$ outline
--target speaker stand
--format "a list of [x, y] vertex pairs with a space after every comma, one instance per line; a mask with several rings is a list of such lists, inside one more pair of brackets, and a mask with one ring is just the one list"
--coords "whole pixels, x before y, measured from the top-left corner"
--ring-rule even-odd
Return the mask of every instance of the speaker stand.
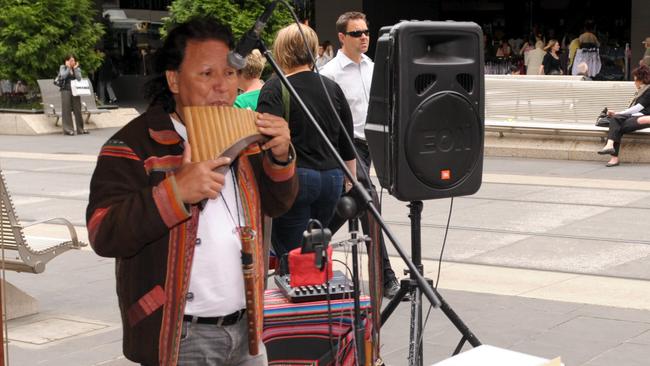
[[[400, 289], [397, 294], [387, 305], [381, 313], [381, 325], [383, 325], [400, 303], [406, 294], [410, 292], [411, 300], [409, 348], [409, 366], [423, 366], [422, 329], [422, 292], [416, 280], [416, 276], [412, 271], [408, 271], [410, 276], [406, 279], [401, 279]], [[410, 209], [409, 217], [411, 221], [411, 259], [421, 276], [423, 273], [423, 266], [421, 260], [421, 214], [423, 207], [422, 201], [411, 201], [408, 206]], [[441, 303], [440, 308], [447, 317], [461, 333], [462, 337], [452, 355], [458, 354], [467, 340], [473, 347], [481, 346], [481, 342], [478, 339], [464, 323], [434, 287], [431, 279], [424, 278]]]

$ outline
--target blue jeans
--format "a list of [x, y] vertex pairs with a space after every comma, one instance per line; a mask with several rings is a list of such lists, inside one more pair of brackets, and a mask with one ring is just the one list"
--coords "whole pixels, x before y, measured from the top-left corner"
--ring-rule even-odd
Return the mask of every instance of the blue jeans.
[[280, 258], [291, 250], [300, 246], [302, 241], [302, 234], [306, 230], [310, 218], [319, 220], [325, 229], [328, 225], [330, 220], [333, 216], [335, 208], [342, 191], [344, 177], [341, 169], [334, 169], [321, 171], [304, 168], [297, 168], [297, 174], [299, 178], [299, 190], [298, 195], [291, 209], [283, 215], [273, 220], [272, 239], [274, 249], [277, 257]]
[[247, 318], [245, 315], [238, 323], [228, 326], [219, 326], [212, 324], [201, 324], [184, 321], [182, 327], [178, 366], [268, 366], [266, 351], [264, 345], [260, 340], [258, 355], [254, 356], [249, 355], [248, 341]]

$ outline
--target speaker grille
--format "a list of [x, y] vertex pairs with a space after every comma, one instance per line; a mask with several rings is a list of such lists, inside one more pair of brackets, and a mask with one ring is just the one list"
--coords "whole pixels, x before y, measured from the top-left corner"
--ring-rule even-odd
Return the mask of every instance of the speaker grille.
[[436, 79], [436, 75], [434, 74], [421, 74], [416, 77], [415, 82], [415, 90], [418, 95], [422, 95], [423, 94], [435, 83]]
[[462, 74], [457, 74], [456, 78], [458, 83], [462, 86], [461, 87], [471, 94], [473, 90], [473, 76], [470, 74], [464, 73], [460, 73]]

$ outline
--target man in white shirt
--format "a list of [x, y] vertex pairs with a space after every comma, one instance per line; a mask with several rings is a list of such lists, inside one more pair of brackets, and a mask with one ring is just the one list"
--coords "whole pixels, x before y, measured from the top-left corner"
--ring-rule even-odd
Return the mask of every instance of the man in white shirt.
[[[353, 138], [355, 147], [360, 156], [357, 160], [357, 172], [361, 172], [362, 168], [367, 173], [371, 165], [370, 155], [364, 131], [369, 101], [369, 95], [374, 64], [370, 58], [364, 54], [368, 51], [370, 37], [365, 14], [358, 12], [346, 12], [339, 17], [336, 23], [336, 27], [341, 48], [335, 57], [320, 70], [321, 74], [337, 82], [343, 91], [350, 107], [353, 116], [354, 134]], [[384, 294], [389, 299], [394, 297], [399, 289], [399, 284], [391, 267], [382, 234], [380, 240], [383, 260]], [[334, 232], [346, 221], [337, 215], [330, 222], [330, 229]], [[365, 181], [363, 173], [357, 175], [361, 183], [372, 189], [373, 193], [376, 197], [375, 189], [371, 182]], [[368, 233], [368, 219], [362, 214], [361, 221], [364, 233]], [[346, 181], [346, 191], [351, 188], [351, 183]]]

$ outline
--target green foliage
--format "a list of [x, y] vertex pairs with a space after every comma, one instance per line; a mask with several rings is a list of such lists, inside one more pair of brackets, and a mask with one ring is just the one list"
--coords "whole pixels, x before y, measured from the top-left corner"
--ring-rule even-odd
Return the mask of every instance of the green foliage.
[[104, 32], [102, 25], [93, 21], [95, 13], [94, 0], [0, 0], [0, 61], [0, 79], [22, 80], [34, 86], [37, 79], [55, 77], [61, 64], [63, 64], [65, 55], [71, 53], [75, 55], [85, 77], [100, 66], [102, 57], [93, 49]]
[[[170, 16], [164, 19], [164, 26], [162, 31], [163, 37], [174, 23], [181, 23], [194, 16], [200, 15], [213, 17], [219, 21], [230, 26], [236, 39], [242, 36], [246, 31], [250, 29], [259, 15], [263, 12], [265, 7], [269, 0], [247, 0], [243, 1], [229, 0], [175, 0], [170, 7]], [[278, 30], [292, 22], [292, 18], [288, 9], [283, 5], [279, 3], [276, 8], [263, 33], [262, 38], [265, 44], [270, 48]]]

